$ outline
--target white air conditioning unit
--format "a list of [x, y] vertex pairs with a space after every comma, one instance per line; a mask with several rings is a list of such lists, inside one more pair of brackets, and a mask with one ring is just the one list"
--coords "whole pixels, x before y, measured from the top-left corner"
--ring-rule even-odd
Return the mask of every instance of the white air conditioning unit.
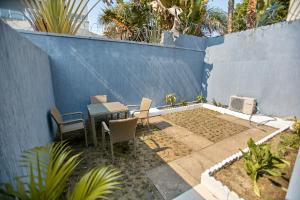
[[248, 97], [232, 96], [231, 95], [230, 100], [229, 109], [234, 111], [239, 112], [250, 115], [256, 112], [256, 99]]

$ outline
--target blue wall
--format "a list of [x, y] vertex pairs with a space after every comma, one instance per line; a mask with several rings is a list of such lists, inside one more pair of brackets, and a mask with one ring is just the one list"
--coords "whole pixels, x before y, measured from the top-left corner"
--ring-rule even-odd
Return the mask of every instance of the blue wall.
[[184, 48], [202, 49], [206, 49], [205, 54], [202, 76], [202, 91], [210, 102], [213, 98], [223, 103], [228, 104], [230, 95], [237, 95], [255, 97], [258, 101], [258, 106], [262, 113], [283, 116], [295, 115], [300, 117], [300, 94], [299, 90], [300, 82], [300, 20], [292, 22], [286, 22], [263, 27], [238, 33], [228, 34], [223, 37], [205, 38], [183, 35], [176, 40], [173, 45]]
[[0, 183], [8, 181], [12, 181], [12, 177], [18, 175], [22, 175], [19, 167], [19, 163], [21, 152], [37, 146], [43, 145], [51, 141], [51, 130], [48, 122], [49, 118], [48, 111], [54, 104], [54, 99], [49, 61], [47, 54], [42, 51], [37, 47], [6, 25], [0, 19], [0, 111]]
[[300, 117], [300, 55], [300, 21], [296, 21], [292, 23], [282, 23], [243, 32], [226, 35], [223, 37], [207, 39], [207, 43], [206, 56], [204, 62], [206, 63], [205, 68], [210, 68], [210, 73], [207, 82], [208, 99], [216, 98], [216, 100], [226, 103], [228, 103], [230, 95], [234, 94], [253, 97], [257, 98], [259, 107], [263, 113], [272, 114], [279, 116], [296, 115]]
[[58, 35], [51, 35], [32, 33], [22, 33], [22, 34], [48, 53], [51, 59], [51, 63], [55, 96], [57, 106], [64, 112], [77, 111], [82, 111], [86, 112], [86, 106], [89, 102], [89, 96], [100, 94], [107, 94], [110, 101], [118, 101], [128, 104], [139, 104], [143, 96], [148, 97], [154, 100], [153, 106], [164, 104], [164, 97], [167, 93], [176, 92], [178, 99], [193, 100], [201, 91], [201, 77], [204, 53], [202, 51], [179, 48], [158, 46], [138, 43], [73, 37]]

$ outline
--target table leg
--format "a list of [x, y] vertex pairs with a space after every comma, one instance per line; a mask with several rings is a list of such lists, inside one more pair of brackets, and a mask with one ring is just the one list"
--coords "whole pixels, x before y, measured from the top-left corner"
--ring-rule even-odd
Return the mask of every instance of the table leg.
[[92, 133], [93, 137], [93, 141], [95, 148], [97, 145], [97, 138], [96, 134], [95, 121], [94, 117], [91, 116], [90, 119], [91, 119]]

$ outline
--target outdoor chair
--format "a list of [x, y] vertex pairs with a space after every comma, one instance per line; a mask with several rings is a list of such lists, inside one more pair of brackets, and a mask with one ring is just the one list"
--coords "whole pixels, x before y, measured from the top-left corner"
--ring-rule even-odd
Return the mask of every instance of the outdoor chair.
[[113, 144], [126, 141], [133, 140], [134, 148], [134, 156], [136, 156], [136, 141], [135, 139], [136, 129], [138, 118], [126, 118], [128, 119], [110, 120], [109, 123], [109, 129], [105, 122], [102, 122], [102, 141], [106, 140], [105, 139], [105, 133], [108, 133], [110, 142], [110, 145], [112, 160], [114, 163], [114, 157]]
[[91, 96], [90, 98], [91, 104], [104, 103], [108, 102], [107, 101], [107, 95], [98, 95], [94, 96]]
[[149, 118], [149, 112], [152, 102], [152, 100], [148, 98], [143, 97], [140, 105], [128, 105], [128, 107], [135, 107], [139, 108], [136, 110], [131, 110], [131, 112], [132, 116], [137, 117], [141, 122], [143, 126], [144, 122], [145, 119], [148, 129], [150, 129]]
[[[85, 122], [83, 118], [83, 113], [81, 112], [77, 112], [61, 114], [59, 110], [55, 107], [51, 110], [51, 115], [58, 127], [58, 129], [60, 136], [61, 142], [63, 139], [63, 134], [79, 130], [84, 130], [86, 147], [87, 146], [88, 146], [87, 138], [87, 134], [86, 129]], [[64, 120], [64, 117], [67, 116], [76, 116], [76, 115], [81, 117], [75, 119], [69, 120]]]

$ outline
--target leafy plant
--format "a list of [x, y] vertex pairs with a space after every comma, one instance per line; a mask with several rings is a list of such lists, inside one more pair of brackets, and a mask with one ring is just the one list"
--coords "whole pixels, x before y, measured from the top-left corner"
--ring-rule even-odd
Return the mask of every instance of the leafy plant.
[[197, 95], [195, 99], [197, 103], [204, 103], [205, 101], [205, 97], [201, 95], [198, 95], [198, 97]]
[[72, 191], [67, 191], [67, 194], [65, 195], [69, 178], [76, 167], [78, 166], [80, 154], [73, 154], [71, 148], [64, 143], [56, 143], [48, 145], [42, 147], [38, 147], [25, 153], [22, 158], [21, 162], [28, 170], [28, 175], [24, 177], [29, 179], [23, 182], [20, 177], [16, 177], [16, 190], [11, 183], [6, 183], [0, 192], [8, 199], [12, 197], [22, 200], [31, 200], [46, 199], [57, 200], [61, 199], [74, 200], [91, 199], [89, 200], [100, 199], [107, 199], [107, 195], [111, 193], [116, 189], [118, 189], [120, 174], [120, 172], [114, 169], [110, 169], [106, 167], [98, 167], [91, 170], [82, 177], [75, 185]]
[[220, 107], [226, 107], [226, 105], [224, 105], [220, 102], [218, 102], [213, 98], [211, 103], [215, 106]]
[[[84, 10], [87, 9], [88, 4], [89, 0], [84, 1], [84, 0], [77, 1], [75, 0], [22, 0], [26, 7], [24, 15], [28, 20], [34, 30], [44, 32], [49, 32], [62, 33], [74, 35], [78, 30], [81, 25], [84, 21], [92, 9], [98, 4], [100, 0], [97, 0], [95, 4], [91, 7], [85, 15], [83, 15]], [[108, 1], [105, 2], [109, 3]]]
[[172, 94], [167, 94], [165, 97], [165, 102], [169, 105], [174, 106], [176, 102], [176, 94], [174, 93], [170, 93]]
[[294, 120], [294, 122], [292, 126], [293, 132], [297, 133], [295, 134], [300, 134], [300, 120], [295, 117]]
[[289, 162], [272, 153], [271, 148], [269, 144], [264, 144], [256, 145], [253, 139], [251, 137], [248, 142], [249, 152], [244, 152], [240, 150], [242, 152], [243, 156], [244, 163], [244, 167], [248, 175], [249, 175], [253, 182], [254, 191], [257, 196], [260, 196], [260, 192], [259, 188], [257, 184], [257, 181], [259, 177], [264, 175], [265, 174], [272, 176], [281, 176], [282, 174], [280, 170], [284, 168], [285, 168], [286, 165], [289, 165]]
[[185, 100], [182, 100], [180, 103], [181, 106], [187, 106], [188, 104], [189, 103]]

